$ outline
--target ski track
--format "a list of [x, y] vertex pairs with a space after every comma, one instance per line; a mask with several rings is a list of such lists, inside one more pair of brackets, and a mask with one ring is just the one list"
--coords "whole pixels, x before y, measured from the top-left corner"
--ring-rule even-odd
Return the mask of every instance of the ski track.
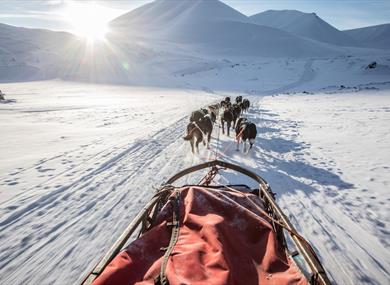
[[282, 93], [303, 85], [308, 82], [312, 81], [315, 77], [315, 72], [312, 67], [313, 65], [314, 60], [312, 59], [308, 59], [305, 64], [303, 72], [300, 78], [296, 81], [276, 89], [266, 91], [263, 93], [270, 94], [275, 94]]
[[[202, 145], [200, 155], [192, 155], [188, 144], [181, 139], [189, 117], [183, 117], [171, 125], [147, 137], [131, 142], [119, 142], [111, 148], [98, 152], [81, 163], [31, 187], [30, 191], [39, 186], [42, 192], [27, 191], [0, 205], [0, 240], [0, 284], [73, 284], [80, 282], [83, 276], [111, 245], [130, 221], [154, 193], [155, 188], [176, 172], [184, 168], [213, 158], [219, 128], [215, 126], [210, 150], [205, 150]], [[261, 97], [250, 97], [253, 105], [246, 116], [258, 125], [259, 137], [253, 150], [247, 154], [238, 153], [232, 137], [220, 135], [219, 158], [238, 164], [253, 170], [265, 178], [277, 194], [278, 201], [301, 233], [310, 240], [319, 254], [332, 280], [338, 284], [384, 284], [390, 280], [389, 269], [389, 260], [381, 250], [388, 251], [388, 245], [384, 244], [388, 233], [376, 231], [368, 226], [372, 220], [369, 212], [361, 211], [367, 205], [363, 202], [352, 204], [345, 202], [357, 199], [349, 192], [356, 186], [340, 178], [335, 162], [324, 157], [314, 157], [321, 166], [315, 166], [305, 160], [310, 145], [299, 140], [299, 122], [280, 119], [278, 115], [262, 107]], [[220, 182], [226, 181], [247, 182], [244, 178], [229, 172], [223, 172], [219, 178]], [[77, 178], [64, 185], [58, 185], [56, 181], [69, 174]], [[185, 183], [198, 182], [204, 173], [198, 173], [185, 179]], [[64, 154], [38, 162], [43, 166], [45, 162], [62, 159]], [[306, 70], [312, 65], [308, 61]], [[91, 165], [98, 165], [91, 170]]]

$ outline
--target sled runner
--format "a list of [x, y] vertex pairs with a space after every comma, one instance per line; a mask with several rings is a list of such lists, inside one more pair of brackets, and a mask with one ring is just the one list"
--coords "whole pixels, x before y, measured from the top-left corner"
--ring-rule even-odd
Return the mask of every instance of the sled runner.
[[[83, 281], [82, 285], [135, 284], [168, 284], [172, 285], [187, 284], [241, 284], [245, 285], [258, 284], [331, 284], [316, 254], [310, 245], [294, 228], [275, 201], [274, 194], [266, 181], [255, 173], [236, 165], [216, 160], [191, 167], [176, 174], [166, 182], [134, 219], [117, 241]], [[232, 170], [251, 178], [259, 184], [254, 190], [245, 185], [220, 185], [212, 182], [218, 172], [225, 169]], [[206, 168], [210, 169], [200, 183], [191, 185], [173, 186], [176, 181], [186, 175]], [[140, 229], [138, 237], [129, 242], [136, 229]]]

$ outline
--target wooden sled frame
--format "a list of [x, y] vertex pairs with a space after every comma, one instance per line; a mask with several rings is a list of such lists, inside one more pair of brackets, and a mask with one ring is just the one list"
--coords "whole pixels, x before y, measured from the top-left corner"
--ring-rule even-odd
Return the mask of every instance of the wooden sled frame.
[[[142, 224], [140, 235], [147, 231], [148, 218], [156, 216], [162, 204], [164, 204], [169, 193], [174, 188], [172, 184], [179, 179], [187, 175], [204, 169], [211, 168], [210, 172], [216, 173], [220, 169], [228, 169], [233, 170], [253, 179], [259, 184], [258, 195], [263, 200], [265, 208], [268, 213], [271, 220], [279, 241], [287, 247], [283, 229], [285, 229], [299, 252], [303, 257], [306, 264], [311, 270], [311, 275], [308, 281], [313, 285], [330, 285], [331, 283], [327, 275], [316, 254], [308, 242], [299, 235], [289, 220], [275, 201], [275, 195], [272, 191], [268, 183], [261, 177], [255, 173], [237, 165], [217, 160], [208, 162], [190, 167], [179, 172], [169, 179], [143, 208], [128, 226], [118, 239], [104, 256], [82, 282], [81, 285], [89, 285], [103, 272], [105, 268], [123, 248], [138, 227]], [[291, 256], [299, 255], [297, 252]]]

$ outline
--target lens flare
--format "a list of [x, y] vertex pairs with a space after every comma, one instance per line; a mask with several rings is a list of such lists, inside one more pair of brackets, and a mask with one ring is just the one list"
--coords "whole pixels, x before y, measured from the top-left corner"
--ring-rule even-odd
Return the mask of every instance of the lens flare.
[[85, 38], [89, 42], [101, 41], [105, 40], [108, 29], [108, 23], [110, 19], [106, 8], [95, 3], [91, 2], [69, 2], [66, 7], [64, 12], [64, 16], [65, 20], [69, 22], [72, 26], [72, 31], [76, 34]]

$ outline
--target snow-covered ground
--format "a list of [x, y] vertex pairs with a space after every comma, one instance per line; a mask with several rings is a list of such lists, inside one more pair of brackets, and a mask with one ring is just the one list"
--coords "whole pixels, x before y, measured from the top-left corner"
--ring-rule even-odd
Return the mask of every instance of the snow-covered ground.
[[[390, 53], [388, 42], [389, 24], [341, 32], [316, 15], [290, 11], [271, 11], [249, 18], [221, 2], [208, 0], [184, 1], [158, 0], [136, 9], [113, 20], [105, 40], [91, 45], [68, 33], [26, 29], [0, 24], [0, 89], [6, 93], [6, 101], [0, 101], [0, 284], [76, 284], [110, 246], [160, 184], [173, 174], [185, 167], [218, 157], [254, 170], [270, 182], [280, 204], [300, 231], [316, 248], [332, 280], [337, 284], [390, 284], [390, 202], [389, 186], [390, 176]], [[218, 126], [214, 131], [211, 151], [202, 148], [199, 155], [191, 155], [189, 144], [182, 140], [190, 112], [226, 96], [248, 96], [253, 105], [246, 116], [258, 125], [259, 135], [254, 149], [248, 154], [237, 152], [233, 137], [221, 136], [221, 143], [217, 149]], [[239, 176], [226, 171], [218, 180], [233, 183], [252, 183]], [[185, 183], [198, 182], [203, 173], [187, 177]], [[132, 85], [133, 87], [79, 83], [70, 81]]]
[[74, 284], [113, 242], [142, 205], [154, 192], [153, 186], [157, 186], [175, 171], [186, 165], [192, 164], [192, 156], [185, 159], [181, 154], [186, 153], [187, 147], [181, 140], [189, 112], [215, 100], [215, 95], [195, 91], [141, 88], [116, 87], [55, 82], [38, 82], [1, 85], [8, 92], [7, 98], [17, 101], [0, 105], [1, 152], [0, 157], [1, 172], [0, 185], [0, 284]]
[[388, 190], [390, 183], [390, 134], [389, 130], [390, 114], [390, 91], [364, 91], [356, 93], [343, 93], [265, 97], [257, 106], [260, 111], [259, 125], [266, 131], [259, 139], [259, 150], [256, 160], [261, 172], [278, 194], [279, 203], [286, 209], [299, 229], [315, 245], [334, 281], [338, 284], [387, 284], [390, 279], [390, 258], [389, 237], [390, 215], [390, 194]]
[[[6, 84], [0, 85], [12, 102], [0, 104], [0, 284], [75, 284], [112, 244], [131, 219], [151, 196], [155, 188], [180, 169], [213, 158], [219, 128], [215, 128], [211, 152], [202, 148], [199, 155], [192, 156], [189, 145], [181, 139], [191, 111], [219, 99], [218, 95], [195, 90], [111, 86], [52, 81]], [[390, 146], [390, 95], [388, 90], [341, 90], [326, 93], [267, 96], [250, 96], [253, 105], [246, 116], [257, 124], [259, 135], [254, 149], [247, 155], [237, 152], [232, 137], [221, 136], [221, 144], [218, 151], [220, 159], [234, 162], [254, 170], [268, 180], [280, 204], [297, 227], [314, 245], [331, 277], [338, 284], [385, 284], [390, 281], [389, 218]], [[225, 171], [219, 181], [244, 182], [241, 177]], [[200, 180], [198, 175], [187, 178], [187, 182]]]

